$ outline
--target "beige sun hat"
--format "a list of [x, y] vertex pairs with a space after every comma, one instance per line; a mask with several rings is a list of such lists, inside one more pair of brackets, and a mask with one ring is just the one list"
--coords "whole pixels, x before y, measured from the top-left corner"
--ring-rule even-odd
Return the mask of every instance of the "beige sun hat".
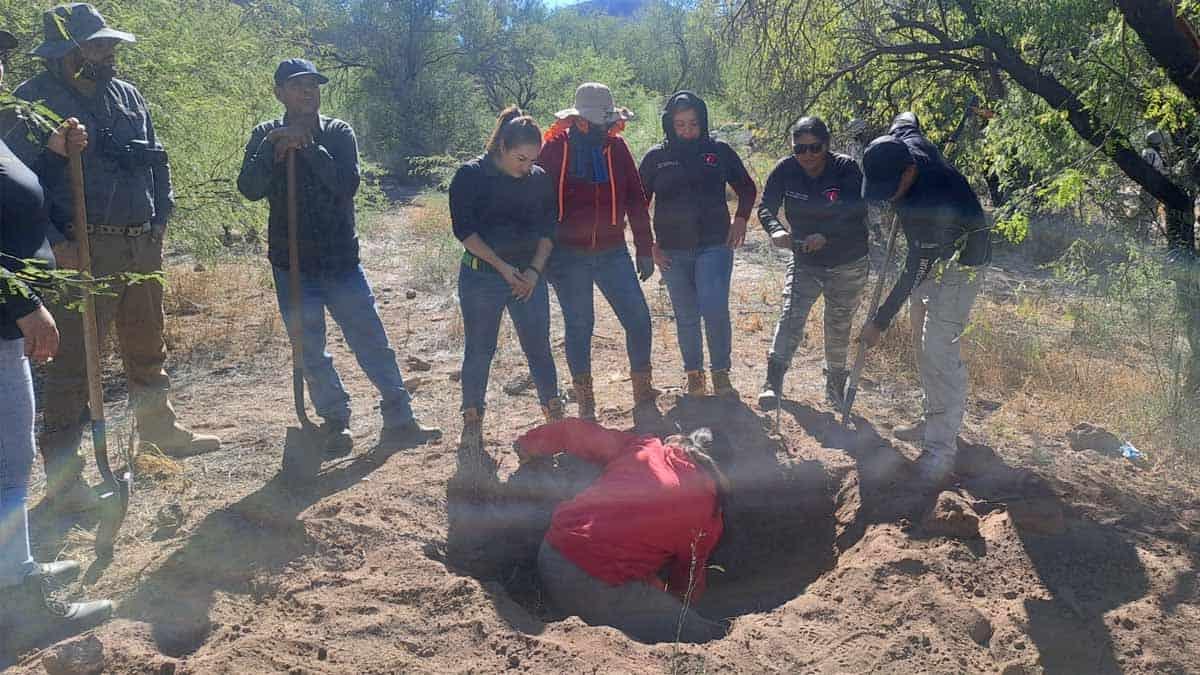
[[601, 83], [589, 82], [580, 85], [575, 92], [574, 105], [570, 108], [558, 111], [555, 115], [559, 119], [565, 119], [574, 116], [578, 116], [596, 124], [607, 124], [618, 121], [625, 121], [633, 118], [634, 114], [626, 108], [616, 108], [613, 96], [609, 87]]

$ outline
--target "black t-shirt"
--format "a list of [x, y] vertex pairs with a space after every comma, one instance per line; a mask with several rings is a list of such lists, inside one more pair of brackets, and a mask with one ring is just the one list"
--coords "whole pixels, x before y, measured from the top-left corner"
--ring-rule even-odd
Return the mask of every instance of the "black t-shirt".
[[43, 191], [34, 173], [14, 155], [4, 143], [0, 141], [0, 339], [17, 339], [23, 336], [15, 324], [16, 320], [37, 309], [41, 304], [36, 294], [15, 273], [25, 269], [28, 260], [39, 257], [46, 258], [45, 233], [49, 221], [45, 207]]
[[725, 142], [706, 138], [690, 143], [672, 141], [654, 146], [643, 158], [639, 170], [647, 200], [654, 199], [654, 227], [656, 242], [661, 249], [693, 249], [726, 244], [729, 234], [730, 216], [726, 198], [726, 185], [732, 186], [738, 197], [737, 216], [749, 217], [754, 202], [756, 188], [737, 152]]
[[476, 233], [507, 263], [519, 268], [528, 265], [533, 258], [540, 238], [554, 239], [557, 222], [557, 207], [553, 182], [542, 168], [535, 165], [528, 176], [515, 177], [502, 173], [487, 155], [466, 162], [458, 169], [448, 189], [453, 232], [461, 242]]

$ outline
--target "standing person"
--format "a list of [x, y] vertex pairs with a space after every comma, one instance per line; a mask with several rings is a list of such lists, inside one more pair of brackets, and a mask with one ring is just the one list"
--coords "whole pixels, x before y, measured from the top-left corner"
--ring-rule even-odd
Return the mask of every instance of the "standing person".
[[956, 439], [964, 414], [967, 389], [967, 369], [961, 358], [960, 342], [983, 277], [983, 266], [991, 260], [990, 233], [981, 205], [966, 179], [944, 160], [940, 152], [925, 138], [913, 114], [904, 112], [896, 119], [888, 134], [873, 140], [864, 153], [864, 198], [892, 201], [910, 248], [903, 273], [875, 316], [865, 324], [859, 338], [868, 347], [874, 347], [906, 299], [911, 295], [910, 318], [924, 396], [924, 417], [917, 423], [895, 429], [895, 437], [912, 442], [923, 441], [922, 471], [931, 481], [939, 483], [953, 470], [957, 450]]
[[[851, 324], [869, 275], [867, 209], [861, 194], [862, 175], [853, 158], [829, 151], [830, 131], [819, 117], [803, 117], [791, 128], [793, 154], [780, 160], [768, 177], [758, 215], [774, 246], [793, 251], [788, 265], [783, 307], [768, 356], [766, 382], [757, 402], [765, 410], [777, 408], [783, 395], [783, 378], [803, 337], [808, 314], [816, 300], [823, 295], [826, 368], [826, 398], [832, 406], [841, 407], [848, 373], [846, 366]], [[777, 216], [782, 205], [789, 228], [785, 228]]]
[[[1139, 220], [1137, 235], [1140, 239], [1148, 241], [1156, 231], [1165, 231], [1164, 225], [1165, 219], [1165, 209], [1156, 198], [1143, 188], [1140, 192], [1142, 210]], [[1164, 138], [1162, 132], [1157, 129], [1153, 129], [1145, 135], [1146, 147], [1141, 153], [1142, 160], [1149, 164], [1158, 172], [1164, 175], [1168, 173], [1168, 166], [1164, 154]]]
[[[549, 275], [563, 310], [566, 336], [566, 354], [581, 418], [595, 419], [591, 348], [594, 325], [593, 288], [598, 286], [625, 330], [635, 410], [655, 405], [658, 393], [652, 386], [651, 354], [652, 332], [648, 306], [639, 283], [653, 275], [652, 238], [648, 209], [635, 162], [620, 132], [633, 115], [629, 110], [616, 108], [610, 88], [600, 83], [580, 84], [575, 94], [574, 106], [556, 113], [557, 121], [547, 132], [538, 162], [555, 184], [558, 226], [555, 247], [550, 263]], [[625, 217], [631, 222], [637, 259], [636, 272], [625, 242]]]
[[[21, 274], [28, 260], [54, 264], [45, 236], [48, 221], [43, 192], [36, 175], [0, 141], [0, 397], [5, 402], [0, 407], [0, 596], [5, 610], [0, 614], [0, 653], [18, 653], [44, 637], [84, 631], [112, 616], [112, 603], [104, 601], [65, 604], [46, 598], [42, 583], [79, 574], [78, 561], [36, 562], [31, 553], [27, 513], [28, 485], [35, 454], [34, 445], [35, 405], [29, 358], [42, 362], [50, 361], [58, 351], [60, 337], [53, 317]], [[67, 152], [79, 152], [86, 144], [86, 132], [76, 119], [69, 119], [49, 138], [50, 159], [61, 173]], [[0, 29], [0, 81], [9, 52], [18, 46], [12, 34]]]
[[673, 436], [661, 442], [657, 437], [612, 430], [584, 420], [570, 419], [533, 429], [513, 444], [522, 462], [563, 451], [603, 467], [603, 472], [589, 488], [556, 508], [538, 554], [539, 575], [554, 605], [588, 622], [615, 627], [644, 642], [680, 641], [693, 643], [719, 639], [727, 632], [722, 624], [706, 619], [690, 607], [706, 590], [708, 559], [724, 532], [724, 505], [730, 485], [710, 454], [712, 432], [703, 428], [687, 436]]
[[356, 138], [350, 125], [341, 120], [320, 115], [320, 86], [328, 82], [311, 62], [301, 59], [288, 59], [280, 63], [274, 74], [275, 96], [285, 107], [284, 117], [260, 124], [252, 130], [238, 181], [239, 191], [249, 200], [269, 199], [268, 248], [281, 313], [285, 322], [293, 320], [290, 296], [286, 159], [289, 151], [295, 151], [299, 215], [298, 232], [301, 286], [301, 334], [304, 374], [317, 413], [324, 421], [321, 427], [329, 455], [347, 454], [353, 445], [350, 423], [350, 399], [326, 349], [326, 309], [340, 327], [362, 370], [379, 391], [383, 428], [379, 445], [405, 448], [440, 437], [440, 429], [423, 427], [414, 417], [411, 401], [360, 261], [353, 200], [360, 182]]
[[557, 375], [549, 338], [549, 295], [544, 273], [553, 245], [556, 218], [553, 183], [543, 169], [534, 164], [542, 145], [541, 132], [533, 119], [514, 106], [501, 112], [483, 155], [460, 166], [451, 183], [449, 197], [453, 231], [465, 249], [460, 268], [458, 292], [464, 321], [465, 342], [462, 371], [463, 447], [482, 450], [482, 419], [490, 366], [496, 350], [501, 318], [506, 308], [526, 357], [547, 422], [562, 418], [564, 412], [558, 394]]
[[[92, 132], [92, 141], [82, 155], [93, 276], [113, 278], [108, 294], [96, 296], [97, 323], [102, 346], [114, 323], [140, 438], [178, 458], [217, 450], [221, 444], [216, 436], [194, 433], [179, 422], [170, 400], [171, 383], [164, 368], [167, 352], [164, 337], [163, 285], [156, 279], [126, 284], [120, 277], [127, 274], [148, 275], [162, 273], [163, 235], [175, 205], [167, 156], [157, 138], [146, 101], [133, 85], [116, 77], [115, 50], [119, 45], [136, 41], [132, 35], [108, 27], [99, 12], [89, 3], [61, 4], [43, 14], [45, 40], [31, 53], [44, 61], [45, 70], [14, 90], [17, 98], [39, 102], [63, 118], [76, 117]], [[47, 475], [47, 498], [62, 511], [79, 511], [95, 506], [95, 496], [81, 478], [83, 463], [79, 451], [87, 405], [87, 383], [81, 314], [53, 301], [49, 308], [65, 339], [58, 357], [47, 367], [44, 389], [44, 429], [39, 441]], [[73, 269], [79, 266], [78, 237], [70, 228], [73, 200], [68, 181], [53, 167], [56, 161], [46, 150], [39, 131], [18, 120], [3, 136], [16, 155], [37, 173], [45, 188], [51, 224], [47, 234], [60, 267]]]
[[[687, 395], [705, 396], [704, 351], [701, 321], [707, 338], [714, 393], [719, 396], [737, 396], [730, 380], [732, 333], [729, 306], [730, 283], [735, 249], [744, 243], [747, 221], [756, 198], [756, 187], [736, 151], [724, 142], [710, 138], [707, 104], [693, 92], [682, 91], [670, 96], [661, 118], [666, 141], [653, 147], [642, 160], [639, 172], [648, 202], [657, 198], [654, 215], [656, 262], [667, 284], [675, 314], [679, 345], [687, 377]], [[738, 200], [735, 216], [730, 218], [725, 189], [727, 184], [735, 190]]]

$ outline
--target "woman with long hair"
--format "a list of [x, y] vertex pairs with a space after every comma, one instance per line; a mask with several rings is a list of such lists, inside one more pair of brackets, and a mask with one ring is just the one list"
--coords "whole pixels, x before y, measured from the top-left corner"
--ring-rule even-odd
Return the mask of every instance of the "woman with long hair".
[[593, 624], [613, 626], [644, 642], [674, 641], [703, 642], [725, 636], [725, 625], [700, 616], [692, 607], [706, 588], [707, 560], [721, 538], [729, 483], [710, 454], [713, 436], [707, 428], [665, 439], [609, 429], [585, 420], [568, 419], [534, 429], [516, 440], [515, 448], [523, 463], [536, 457], [565, 452], [603, 467], [603, 472], [585, 491], [556, 508], [538, 556], [539, 575], [554, 605]]
[[458, 289], [465, 330], [465, 342], [462, 375], [463, 447], [483, 451], [482, 420], [491, 361], [496, 351], [502, 313], [508, 311], [527, 361], [547, 421], [563, 417], [549, 335], [549, 300], [545, 279], [547, 262], [551, 252], [556, 222], [553, 186], [549, 177], [535, 162], [541, 148], [542, 135], [535, 121], [514, 105], [500, 113], [483, 155], [461, 165], [448, 188], [453, 233], [464, 245]]

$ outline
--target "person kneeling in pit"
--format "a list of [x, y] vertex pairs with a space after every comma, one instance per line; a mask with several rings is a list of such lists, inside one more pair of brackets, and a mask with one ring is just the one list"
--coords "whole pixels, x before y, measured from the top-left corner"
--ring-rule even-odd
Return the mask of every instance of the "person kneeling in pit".
[[603, 473], [591, 486], [556, 509], [538, 555], [539, 576], [551, 600], [558, 608], [591, 624], [612, 626], [643, 642], [681, 641], [695, 643], [718, 639], [726, 634], [726, 625], [705, 618], [691, 608], [706, 588], [707, 560], [723, 533], [723, 507], [730, 485], [708, 452], [713, 438], [711, 430], [701, 428], [688, 436], [676, 435], [665, 439], [608, 429], [591, 421], [567, 419], [532, 429], [513, 444], [522, 462], [563, 452], [603, 466]]

